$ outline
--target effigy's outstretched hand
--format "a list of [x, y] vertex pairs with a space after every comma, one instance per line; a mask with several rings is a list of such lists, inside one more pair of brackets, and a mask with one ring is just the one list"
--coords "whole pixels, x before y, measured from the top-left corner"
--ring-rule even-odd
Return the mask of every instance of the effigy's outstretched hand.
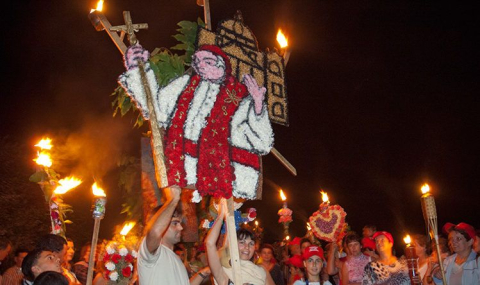
[[260, 114], [262, 110], [263, 102], [265, 98], [266, 88], [262, 86], [262, 87], [258, 86], [258, 84], [254, 78], [249, 74], [245, 74], [243, 78], [243, 82], [247, 88], [247, 89], [249, 93], [252, 97], [254, 101], [256, 114]]
[[147, 62], [150, 56], [149, 52], [145, 49], [139, 44], [135, 44], [135, 45], [130, 46], [125, 53], [125, 56], [124, 63], [127, 70], [130, 70], [135, 68], [138, 67], [138, 61]]

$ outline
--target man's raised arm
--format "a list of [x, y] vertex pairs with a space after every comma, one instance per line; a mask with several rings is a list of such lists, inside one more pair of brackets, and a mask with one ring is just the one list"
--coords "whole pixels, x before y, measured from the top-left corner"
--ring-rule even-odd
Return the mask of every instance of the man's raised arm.
[[154, 253], [157, 249], [162, 239], [163, 235], [169, 226], [171, 221], [172, 216], [178, 203], [180, 199], [181, 187], [175, 185], [163, 189], [166, 196], [166, 201], [164, 205], [155, 213], [148, 223], [147, 227], [146, 242], [147, 247], [150, 253]]

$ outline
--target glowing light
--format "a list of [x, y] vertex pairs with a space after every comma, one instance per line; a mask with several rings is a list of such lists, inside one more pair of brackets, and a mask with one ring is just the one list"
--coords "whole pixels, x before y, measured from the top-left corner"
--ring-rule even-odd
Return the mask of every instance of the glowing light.
[[277, 41], [282, 49], [287, 47], [288, 45], [288, 41], [284, 34], [282, 33], [281, 29], [279, 29], [276, 37]]
[[35, 159], [34, 160], [37, 164], [46, 167], [51, 167], [52, 163], [52, 161], [49, 154], [45, 152], [40, 152], [39, 154], [38, 152], [38, 157]]
[[310, 231], [311, 229], [310, 223], [308, 222], [307, 221], [306, 226], [307, 230]]
[[430, 188], [428, 184], [426, 182], [423, 186], [422, 184], [421, 190], [423, 194], [425, 194], [429, 192], [430, 190]]
[[287, 198], [284, 193], [283, 190], [280, 190], [280, 196], [282, 201], [286, 201], [287, 199]]
[[403, 240], [404, 240], [404, 241], [408, 246], [411, 242], [411, 238], [408, 234], [407, 236], [405, 236]]
[[285, 238], [285, 240], [288, 240], [286, 241], [290, 240], [290, 236], [288, 234]]
[[91, 13], [95, 11], [97, 11], [101, 12], [103, 8], [103, 4], [104, 2], [103, 0], [99, 0], [97, 3], [97, 5], [95, 9], [91, 9], [90, 13], [91, 11]]
[[326, 203], [330, 201], [329, 200], [328, 196], [326, 192], [320, 191], [320, 192], [322, 196], [322, 201]]
[[136, 222], [129, 222], [127, 223], [126, 223], [120, 233], [120, 235], [125, 236], [126, 236], [131, 229], [136, 225]]
[[258, 221], [255, 221], [255, 226], [258, 226], [259, 222], [258, 224]]
[[43, 149], [50, 150], [52, 148], [51, 141], [51, 139], [47, 138], [43, 139], [42, 139], [34, 146], [41, 148], [39, 149], [45, 150]]
[[81, 180], [74, 177], [68, 177], [58, 181], [59, 185], [54, 191], [55, 194], [63, 194], [76, 187], [82, 183], [82, 181]]
[[99, 188], [97, 185], [97, 183], [94, 183], [92, 186], [92, 191], [95, 196], [102, 197], [106, 197], [106, 195], [103, 189]]

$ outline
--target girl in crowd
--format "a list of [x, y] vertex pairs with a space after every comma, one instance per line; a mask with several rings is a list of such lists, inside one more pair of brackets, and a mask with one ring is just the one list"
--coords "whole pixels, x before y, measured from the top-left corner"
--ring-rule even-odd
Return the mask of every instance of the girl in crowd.
[[[436, 249], [436, 244], [434, 239], [431, 243], [431, 251], [432, 253], [429, 259], [427, 269], [425, 274], [422, 280], [422, 284], [427, 285], [434, 284], [433, 281], [432, 274], [435, 269], [435, 268], [439, 266], [438, 263], [438, 257]], [[445, 260], [446, 257], [450, 256], [451, 253], [449, 248], [447, 239], [443, 238], [444, 237], [439, 237], [439, 247], [441, 254], [441, 261]]]
[[283, 274], [281, 268], [276, 261], [274, 257], [274, 249], [272, 245], [268, 244], [263, 244], [260, 248], [260, 257], [259, 262], [258, 264], [262, 266], [265, 270], [269, 272], [272, 277], [273, 280], [276, 285], [283, 285], [285, 284]]
[[304, 260], [303, 262], [305, 267], [306, 275], [305, 279], [295, 281], [294, 285], [330, 285], [332, 284], [328, 281], [321, 283], [321, 279], [320, 274], [323, 267], [324, 261], [323, 251], [320, 247], [316, 246], [308, 246], [304, 251], [302, 256]]
[[393, 255], [392, 250], [394, 242], [391, 234], [384, 231], [379, 231], [374, 234], [373, 237], [375, 241], [377, 251], [379, 256], [377, 261], [372, 261], [367, 264], [364, 270], [362, 285], [379, 284], [410, 285], [410, 278], [409, 278], [407, 262], [404, 258], [398, 259]]
[[[480, 285], [480, 258], [472, 248], [475, 238], [475, 229], [470, 225], [463, 223], [456, 225], [449, 223], [443, 227], [449, 232], [448, 238], [454, 252], [454, 254], [446, 258], [444, 262], [445, 277], [448, 284], [451, 285]], [[438, 266], [433, 273], [435, 283], [440, 284], [442, 283], [442, 275]]]
[[429, 240], [426, 235], [422, 235], [416, 234], [418, 235], [413, 235], [412, 239], [416, 254], [418, 258], [418, 267], [420, 275], [420, 279], [421, 277], [422, 281], [427, 271], [429, 257], [431, 253], [431, 248]]
[[[219, 254], [217, 254], [217, 249], [216, 245], [226, 213], [226, 204], [224, 199], [222, 199], [219, 206], [218, 215], [214, 224], [210, 230], [205, 241], [207, 254], [211, 272], [214, 278], [215, 284], [222, 285], [233, 284], [233, 273], [229, 260], [223, 259], [223, 263], [221, 260]], [[256, 265], [251, 261], [255, 250], [255, 238], [252, 232], [245, 229], [239, 229], [237, 232], [238, 248], [241, 266], [242, 270], [241, 275], [244, 284], [263, 285], [275, 285], [269, 273], [261, 266]], [[227, 249], [220, 250], [225, 254]]]
[[346, 235], [343, 242], [347, 256], [337, 261], [334, 261], [334, 257], [336, 253], [337, 244], [331, 244], [329, 249], [328, 262], [329, 274], [333, 275], [339, 273], [341, 282], [343, 284], [361, 284], [365, 267], [371, 260], [371, 258], [362, 253], [361, 238], [355, 233], [353, 232]]

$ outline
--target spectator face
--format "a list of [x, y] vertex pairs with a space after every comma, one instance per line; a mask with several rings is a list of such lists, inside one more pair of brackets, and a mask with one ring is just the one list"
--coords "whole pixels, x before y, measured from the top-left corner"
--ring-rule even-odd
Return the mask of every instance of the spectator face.
[[323, 265], [322, 259], [318, 256], [314, 255], [304, 261], [304, 264], [309, 277], [314, 276], [319, 276], [321, 270]]
[[470, 241], [467, 241], [465, 237], [460, 233], [456, 231], [451, 231], [449, 234], [449, 243], [451, 244], [452, 248], [455, 253], [459, 253], [469, 251], [472, 249], [473, 241], [473, 239], [470, 239]]
[[310, 242], [303, 242], [301, 245], [301, 251], [303, 254], [304, 249], [312, 245], [311, 244]]
[[290, 251], [292, 255], [301, 255], [302, 251], [299, 244], [291, 244], [290, 247]]
[[357, 256], [361, 254], [361, 246], [359, 242], [357, 241], [353, 241], [347, 244], [348, 252], [349, 254], [353, 256]]
[[273, 254], [270, 248], [263, 248], [261, 251], [261, 256], [262, 260], [268, 262], [266, 263], [270, 262], [273, 256]]
[[166, 244], [164, 245], [168, 246], [172, 246], [181, 241], [181, 233], [183, 229], [182, 225], [181, 224], [181, 218], [179, 217], [172, 217], [170, 224], [162, 239]]
[[426, 248], [418, 243], [417, 241], [413, 241], [415, 242], [413, 243], [415, 248], [416, 254], [419, 257], [425, 257], [427, 256], [426, 252]]
[[66, 262], [70, 262], [72, 260], [75, 253], [74, 243], [72, 241], [68, 241], [67, 244], [67, 249], [65, 259]]
[[393, 245], [387, 238], [386, 236], [382, 235], [375, 237], [376, 248], [379, 253], [384, 252], [391, 252]]
[[33, 272], [35, 277], [36, 277], [43, 272], [48, 271], [54, 271], [62, 274], [62, 270], [60, 260], [53, 252], [49, 251], [42, 251], [42, 252], [39, 257], [35, 264], [32, 267], [32, 272]]
[[370, 228], [367, 227], [363, 228], [363, 233], [362, 231], [363, 237], [372, 237], [374, 233], [372, 229]]
[[238, 243], [240, 258], [242, 260], [251, 260], [251, 259], [253, 256], [255, 249], [255, 242], [249, 237], [246, 238], [238, 241]]
[[64, 263], [66, 258], [67, 250], [68, 252], [68, 246], [64, 244], [63, 247], [63, 249], [59, 252], [54, 252], [55, 256], [59, 258], [60, 262], [60, 263]]
[[473, 248], [476, 253], [479, 254], [480, 254], [480, 236], [476, 236], [476, 240], [475, 240]]

